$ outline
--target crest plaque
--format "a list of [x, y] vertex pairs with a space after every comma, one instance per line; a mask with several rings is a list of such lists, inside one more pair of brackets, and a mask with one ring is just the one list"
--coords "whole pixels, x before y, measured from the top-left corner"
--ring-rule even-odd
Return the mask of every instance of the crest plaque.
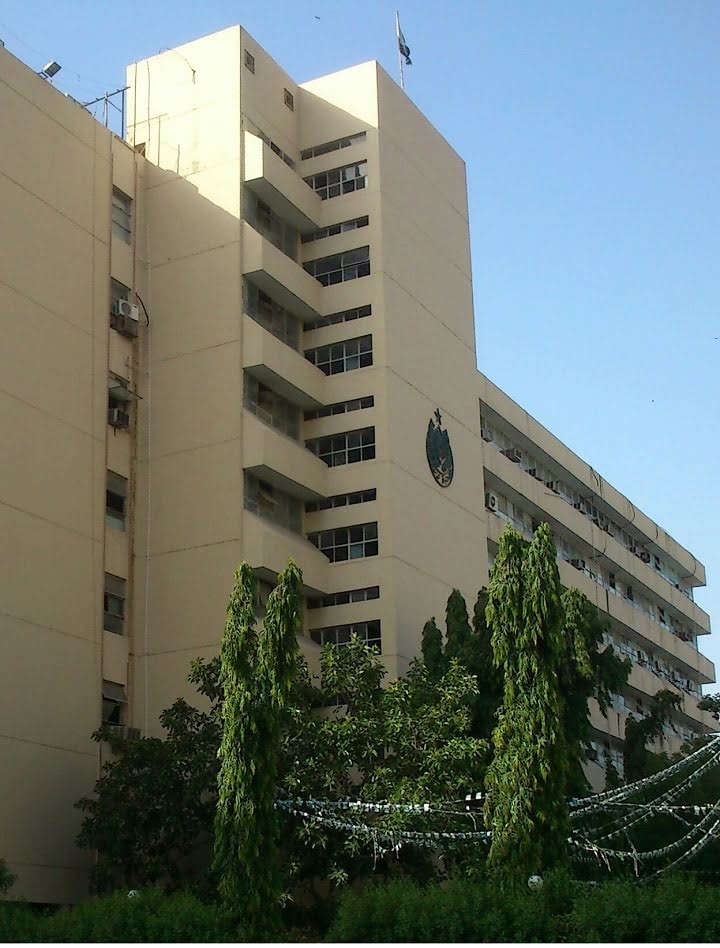
[[442, 417], [439, 409], [437, 409], [428, 424], [426, 439], [426, 452], [429, 468], [435, 480], [441, 488], [446, 488], [451, 484], [454, 474], [454, 462], [448, 432], [442, 428]]

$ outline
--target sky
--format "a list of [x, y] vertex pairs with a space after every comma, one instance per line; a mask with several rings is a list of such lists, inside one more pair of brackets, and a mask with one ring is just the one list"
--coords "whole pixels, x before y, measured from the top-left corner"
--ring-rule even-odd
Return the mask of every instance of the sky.
[[[124, 0], [116, 5], [98, 0], [2, 0], [0, 36], [10, 51], [38, 70], [51, 58], [63, 64], [54, 84], [83, 102], [124, 85], [124, 64], [240, 22], [299, 83], [371, 58], [398, 76], [394, 20], [397, 4], [414, 65], [405, 69], [406, 92], [467, 162], [478, 360], [480, 369], [706, 564], [709, 586], [695, 597], [712, 616], [720, 617], [720, 507], [718, 503], [720, 378], [720, 2], [716, 0], [524, 0], [362, 0], [266, 0], [245, 3], [226, 0]], [[720, 634], [699, 640], [701, 649], [720, 665]]]

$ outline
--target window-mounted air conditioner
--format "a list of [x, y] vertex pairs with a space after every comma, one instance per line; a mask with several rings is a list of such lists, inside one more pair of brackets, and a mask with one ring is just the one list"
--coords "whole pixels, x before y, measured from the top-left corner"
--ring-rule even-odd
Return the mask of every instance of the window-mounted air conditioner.
[[492, 492], [488, 491], [485, 494], [485, 505], [487, 509], [495, 513], [499, 512], [498, 511], [498, 498], [496, 494]]
[[493, 434], [490, 428], [485, 427], [481, 429], [481, 435], [483, 440], [487, 442], [493, 442]]
[[559, 487], [559, 483], [554, 480], [549, 480], [545, 482], [545, 486], [553, 492], [557, 494], [561, 493], [560, 492]]
[[124, 299], [117, 299], [112, 302], [110, 324], [113, 329], [122, 334], [131, 337], [137, 336], [139, 324], [139, 311], [138, 306]]
[[650, 564], [651, 556], [649, 552], [641, 549], [641, 550], [637, 551], [636, 555], [640, 558], [643, 563]]
[[572, 558], [570, 561], [571, 565], [577, 569], [583, 571], [586, 569], [586, 563], [584, 559], [580, 558]]
[[106, 725], [107, 730], [111, 733], [114, 738], [125, 740], [136, 740], [140, 738], [141, 734], [140, 729], [122, 725], [110, 724], [112, 725]]
[[139, 319], [139, 309], [137, 305], [130, 302], [130, 301], [121, 298], [113, 301], [111, 311], [113, 315], [124, 316], [137, 322]]
[[501, 453], [508, 458], [511, 462], [520, 464], [522, 457], [521, 449], [515, 448], [508, 448], [501, 452]]
[[110, 408], [108, 411], [108, 424], [117, 429], [128, 429], [130, 421], [129, 414], [122, 409], [118, 408]]

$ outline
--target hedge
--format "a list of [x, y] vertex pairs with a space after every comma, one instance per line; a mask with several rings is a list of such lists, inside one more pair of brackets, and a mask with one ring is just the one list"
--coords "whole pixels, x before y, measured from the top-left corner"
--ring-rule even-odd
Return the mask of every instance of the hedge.
[[562, 876], [549, 877], [540, 891], [531, 891], [525, 886], [502, 884], [489, 878], [481, 882], [457, 880], [443, 885], [421, 886], [407, 880], [369, 886], [361, 892], [346, 892], [327, 937], [329, 941], [350, 942], [488, 942], [703, 942], [720, 941], [720, 890], [700, 882], [689, 873], [666, 878], [654, 885], [640, 885], [631, 881], [606, 882], [593, 887], [573, 883]]
[[205, 904], [192, 895], [181, 893], [168, 896], [158, 890], [145, 890], [132, 897], [123, 892], [92, 900], [70, 909], [61, 909], [51, 914], [38, 912], [29, 907], [8, 903], [0, 904], [0, 942], [135, 942], [235, 942], [244, 940], [234, 917], [217, 906]]

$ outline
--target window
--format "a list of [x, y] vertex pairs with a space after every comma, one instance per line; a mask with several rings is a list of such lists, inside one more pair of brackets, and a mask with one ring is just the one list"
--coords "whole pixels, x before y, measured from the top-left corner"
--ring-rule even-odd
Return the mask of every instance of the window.
[[368, 226], [369, 222], [368, 215], [325, 227], [318, 230], [302, 236], [301, 241], [304, 244], [364, 227]]
[[346, 432], [330, 436], [317, 438], [306, 441], [306, 447], [330, 467], [335, 467], [367, 460], [374, 459], [376, 455], [374, 426], [354, 431]]
[[106, 482], [106, 525], [116, 529], [125, 530], [126, 526], [128, 479], [108, 470]]
[[294, 169], [295, 167], [295, 161], [286, 153], [275, 142], [271, 140], [267, 134], [255, 126], [255, 134], [270, 147], [272, 151], [280, 157], [290, 167]]
[[103, 680], [102, 687], [102, 723], [117, 726], [123, 725], [126, 713], [127, 703], [126, 689], [123, 685], [105, 680]]
[[375, 488], [352, 492], [346, 494], [334, 495], [318, 501], [306, 502], [305, 507], [306, 513], [310, 513], [362, 503], [375, 501], [377, 497], [377, 492]]
[[335, 313], [304, 324], [305, 331], [310, 331], [366, 317], [372, 315], [372, 309], [371, 305], [366, 305]]
[[248, 195], [244, 208], [245, 218], [261, 235], [293, 260], [297, 262], [298, 240], [298, 231], [288, 223], [276, 215], [269, 205], [252, 195]]
[[244, 407], [265, 423], [275, 428], [294, 440], [299, 440], [300, 413], [298, 408], [283, 398], [267, 386], [246, 372], [244, 376]]
[[334, 285], [370, 275], [369, 246], [366, 246], [352, 250], [307, 262], [303, 264], [304, 269], [313, 276], [324, 286]]
[[115, 279], [111, 279], [111, 312], [113, 304], [120, 300], [130, 301], [130, 288], [121, 283]]
[[346, 646], [350, 641], [353, 635], [357, 636], [369, 647], [380, 653], [382, 647], [381, 638], [381, 623], [379, 619], [374, 621], [362, 622], [311, 630], [311, 636], [314, 641], [322, 646], [330, 644], [336, 647]]
[[305, 149], [301, 153], [301, 159], [305, 160], [348, 147], [366, 140], [366, 131], [362, 132]]
[[292, 94], [288, 89], [284, 89], [284, 104], [292, 111], [294, 111], [294, 98]]
[[128, 380], [111, 374], [108, 391], [108, 423], [117, 429], [127, 429], [130, 423], [129, 404], [135, 396], [131, 393]]
[[314, 409], [305, 411], [304, 416], [305, 421], [311, 421], [317, 419], [374, 407], [374, 396], [370, 395], [360, 398], [331, 404], [319, 409]]
[[339, 374], [359, 368], [371, 366], [373, 362], [372, 343], [372, 336], [369, 335], [319, 347], [305, 351], [305, 358], [316, 366], [327, 375]]
[[104, 630], [120, 635], [124, 634], [125, 605], [126, 589], [126, 580], [110, 574], [105, 573], [104, 607]]
[[280, 526], [299, 534], [302, 528], [302, 511], [300, 501], [282, 491], [276, 487], [245, 472], [244, 481], [244, 508]]
[[365, 188], [367, 181], [367, 160], [312, 175], [304, 179], [309, 186], [324, 200]]
[[243, 291], [245, 311], [250, 317], [287, 345], [297, 350], [299, 346], [300, 325], [297, 319], [287, 310], [275, 301], [271, 297], [249, 280], [243, 279]]
[[309, 534], [307, 539], [314, 545], [332, 562], [339, 562], [378, 555], [378, 528], [375, 522], [328, 530]]
[[131, 207], [132, 203], [131, 198], [118, 189], [114, 187], [112, 198], [112, 235], [127, 243], [131, 243]]
[[313, 600], [309, 600], [307, 605], [308, 609], [326, 608], [338, 605], [342, 605], [366, 601], [375, 600], [379, 598], [379, 586], [373, 586], [364, 588], [335, 593]]
[[244, 62], [245, 66], [251, 73], [255, 74], [255, 59], [253, 55], [247, 50], [245, 50], [244, 57]]

